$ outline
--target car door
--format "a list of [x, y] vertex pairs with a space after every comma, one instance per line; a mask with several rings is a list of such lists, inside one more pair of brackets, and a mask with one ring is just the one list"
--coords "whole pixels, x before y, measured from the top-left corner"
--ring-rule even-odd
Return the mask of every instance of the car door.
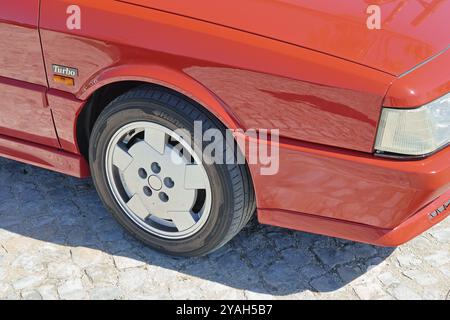
[[59, 145], [52, 119], [51, 111], [46, 102], [47, 83], [38, 29], [39, 11], [39, 0], [13, 0], [6, 4], [2, 3], [0, 10], [0, 137], [10, 137], [50, 146], [58, 147]]

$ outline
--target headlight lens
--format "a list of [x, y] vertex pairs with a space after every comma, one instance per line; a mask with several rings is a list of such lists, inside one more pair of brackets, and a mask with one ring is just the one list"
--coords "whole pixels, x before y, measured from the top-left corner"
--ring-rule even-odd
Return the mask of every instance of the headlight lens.
[[375, 146], [377, 151], [416, 156], [429, 154], [446, 145], [450, 142], [450, 93], [430, 103], [415, 109], [401, 109], [383, 108]]

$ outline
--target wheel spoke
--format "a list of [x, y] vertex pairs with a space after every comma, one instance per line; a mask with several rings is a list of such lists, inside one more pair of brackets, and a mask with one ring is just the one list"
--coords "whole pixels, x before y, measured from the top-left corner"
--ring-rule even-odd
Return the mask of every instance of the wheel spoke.
[[184, 187], [187, 189], [201, 189], [205, 188], [205, 177], [203, 172], [202, 167], [196, 164], [190, 164], [185, 166], [185, 176]]
[[149, 213], [147, 209], [143, 203], [139, 195], [136, 194], [126, 203], [130, 210], [142, 219], [144, 220], [148, 217]]
[[148, 128], [146, 129], [145, 130], [145, 135], [144, 139], [147, 144], [148, 144], [154, 149], [161, 154], [164, 154], [166, 142], [166, 134], [162, 131], [155, 129]]
[[113, 163], [120, 171], [124, 171], [133, 161], [133, 157], [125, 150], [123, 146], [119, 145], [116, 145], [113, 155]]
[[196, 224], [195, 220], [190, 212], [170, 212], [169, 214], [173, 222], [179, 231], [184, 231], [184, 230], [188, 229]]

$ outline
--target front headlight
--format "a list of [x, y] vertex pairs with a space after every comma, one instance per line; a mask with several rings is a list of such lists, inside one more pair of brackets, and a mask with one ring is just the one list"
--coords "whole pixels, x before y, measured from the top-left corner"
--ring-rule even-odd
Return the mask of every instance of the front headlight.
[[375, 148], [378, 153], [393, 153], [403, 155], [419, 156], [429, 154], [437, 150], [446, 145], [450, 142], [450, 93], [430, 103], [415, 109], [403, 109], [383, 108], [376, 140]]

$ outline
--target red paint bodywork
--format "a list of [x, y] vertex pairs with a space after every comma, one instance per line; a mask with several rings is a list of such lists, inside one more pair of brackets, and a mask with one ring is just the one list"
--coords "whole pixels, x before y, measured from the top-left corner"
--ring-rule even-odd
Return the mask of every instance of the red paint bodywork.
[[[384, 18], [381, 30], [369, 30], [366, 25], [368, 1], [345, 1], [336, 6], [335, 1], [277, 0], [221, 1], [211, 6], [207, 0], [177, 1], [149, 0], [40, 0], [17, 0], [0, 11], [0, 92], [0, 155], [81, 177], [88, 175], [88, 167], [78, 148], [76, 124], [79, 115], [94, 92], [109, 84], [129, 80], [159, 84], [181, 92], [204, 106], [230, 128], [280, 128], [280, 172], [272, 176], [259, 175], [259, 165], [250, 165], [256, 194], [259, 220], [264, 223], [384, 245], [397, 245], [410, 239], [449, 215], [449, 210], [430, 220], [429, 214], [448, 200], [450, 184], [450, 149], [445, 149], [428, 158], [416, 161], [402, 161], [380, 158], [373, 155], [379, 117], [383, 106], [402, 108], [418, 107], [449, 92], [450, 36], [446, 23], [450, 16], [450, 1], [433, 0], [426, 4], [418, 1], [380, 1]], [[74, 67], [80, 72], [72, 88], [53, 81], [52, 63]], [[82, 14], [82, 30], [68, 30], [66, 8], [73, 4], [80, 6]]]

